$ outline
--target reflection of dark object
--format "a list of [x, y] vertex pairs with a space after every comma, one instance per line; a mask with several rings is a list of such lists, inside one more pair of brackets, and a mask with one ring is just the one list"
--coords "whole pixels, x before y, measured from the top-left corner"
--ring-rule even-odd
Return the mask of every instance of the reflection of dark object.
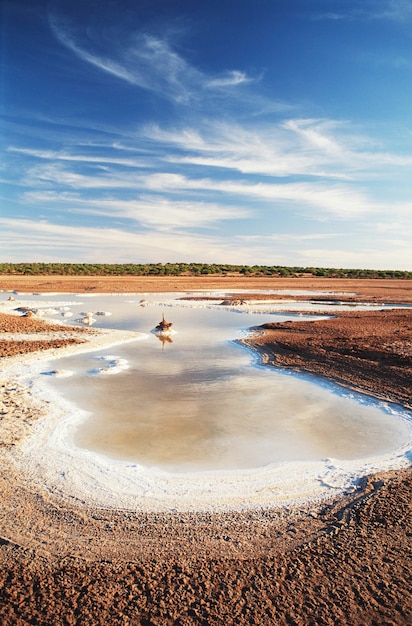
[[158, 333], [157, 336], [159, 340], [162, 344], [163, 349], [166, 343], [173, 343], [173, 340], [171, 336], [167, 334]]
[[162, 347], [163, 349], [166, 343], [173, 343], [173, 339], [170, 336], [172, 332], [171, 328], [173, 325], [173, 323], [169, 322], [165, 319], [164, 314], [162, 316], [162, 320], [153, 330], [153, 331], [162, 343]]
[[162, 318], [162, 320], [155, 328], [157, 332], [162, 333], [169, 331], [173, 325], [173, 323], [169, 322], [167, 322], [163, 313]]

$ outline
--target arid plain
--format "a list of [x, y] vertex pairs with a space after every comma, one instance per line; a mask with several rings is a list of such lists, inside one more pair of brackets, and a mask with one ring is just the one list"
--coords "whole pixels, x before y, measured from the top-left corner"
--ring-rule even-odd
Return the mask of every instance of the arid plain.
[[[5, 461], [1, 471], [2, 512], [0, 518], [0, 618], [3, 624], [267, 624], [412, 624], [412, 588], [411, 468], [365, 477], [354, 492], [317, 505], [297, 508], [254, 510], [240, 512], [148, 514], [91, 508], [87, 502], [71, 504], [44, 490], [32, 492], [21, 476]], [[330, 378], [341, 384], [411, 408], [412, 348], [412, 309], [380, 310], [350, 311], [325, 321], [260, 326], [247, 342], [270, 365], [295, 369]], [[247, 290], [290, 290], [325, 291], [328, 301], [412, 304], [412, 280], [363, 280], [300, 278], [291, 279], [224, 277], [114, 277], [0, 276], [0, 289], [25, 292], [130, 293], [207, 290], [241, 290], [241, 294], [231, 293], [233, 299], [245, 298]], [[28, 390], [18, 390], [6, 374], [10, 357], [24, 360], [30, 351], [57, 349], [95, 337], [93, 331], [64, 331], [36, 319], [2, 315], [0, 319], [0, 354], [2, 358], [1, 441], [4, 456], [28, 434], [40, 408]], [[301, 294], [286, 299], [304, 299]]]

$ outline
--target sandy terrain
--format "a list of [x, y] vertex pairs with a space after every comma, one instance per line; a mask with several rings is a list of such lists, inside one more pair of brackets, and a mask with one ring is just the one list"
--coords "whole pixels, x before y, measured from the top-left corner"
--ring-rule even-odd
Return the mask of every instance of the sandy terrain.
[[[412, 623], [412, 587], [411, 469], [405, 469], [364, 478], [357, 491], [316, 506], [226, 513], [185, 513], [151, 514], [90, 508], [86, 503], [70, 502], [44, 489], [33, 492], [11, 462], [20, 438], [24, 438], [43, 409], [39, 402], [2, 373], [0, 415], [2, 458], [0, 485], [2, 511], [0, 517], [0, 620], [2, 624], [143, 624], [147, 625], [236, 624], [377, 624], [400, 625]], [[291, 330], [289, 325], [271, 324], [252, 339], [256, 348], [268, 362], [329, 376], [343, 383], [411, 406], [410, 377], [411, 370], [412, 312], [394, 313], [376, 311], [360, 315], [357, 311], [323, 322], [298, 322], [300, 330]], [[412, 281], [332, 281], [325, 279], [217, 279], [142, 279], [120, 280], [93, 278], [74, 283], [72, 279], [10, 277], [0, 276], [0, 288], [33, 291], [64, 291], [133, 292], [202, 289], [317, 289], [358, 294], [363, 301], [412, 302]], [[88, 334], [60, 337], [61, 330], [35, 320], [0, 316], [0, 347], [18, 342], [42, 340], [41, 348], [56, 348], [56, 341], [89, 339]], [[15, 339], [23, 329], [22, 340]]]
[[24, 276], [0, 275], [0, 289], [45, 293], [50, 292], [77, 293], [85, 292], [108, 293], [122, 293], [161, 292], [199, 290], [226, 290], [230, 289], [255, 290], [312, 290], [332, 292], [345, 292], [349, 295], [358, 294], [361, 299], [401, 302], [412, 302], [412, 280], [333, 279], [308, 277], [304, 278], [281, 278], [226, 276], [174, 277], [151, 276], [135, 277], [128, 276], [110, 277], [47, 276]]

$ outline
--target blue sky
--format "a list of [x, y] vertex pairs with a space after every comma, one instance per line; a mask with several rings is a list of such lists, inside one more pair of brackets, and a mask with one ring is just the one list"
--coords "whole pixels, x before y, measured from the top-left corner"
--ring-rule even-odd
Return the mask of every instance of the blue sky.
[[2, 0], [0, 7], [1, 29], [0, 108], [1, 119], [0, 262], [198, 262], [412, 270], [412, 0], [101, 0]]

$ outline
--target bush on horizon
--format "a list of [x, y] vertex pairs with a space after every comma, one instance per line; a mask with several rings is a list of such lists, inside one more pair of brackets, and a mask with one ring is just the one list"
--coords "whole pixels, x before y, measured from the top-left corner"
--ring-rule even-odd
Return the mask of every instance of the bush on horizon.
[[412, 279], [412, 271], [328, 268], [275, 266], [255, 265], [251, 266], [247, 265], [192, 263], [106, 264], [74, 263], [0, 263], [0, 274], [26, 275], [105, 276], [165, 276], [240, 275], [247, 277], [272, 276], [276, 278], [288, 278], [309, 276], [331, 278]]

